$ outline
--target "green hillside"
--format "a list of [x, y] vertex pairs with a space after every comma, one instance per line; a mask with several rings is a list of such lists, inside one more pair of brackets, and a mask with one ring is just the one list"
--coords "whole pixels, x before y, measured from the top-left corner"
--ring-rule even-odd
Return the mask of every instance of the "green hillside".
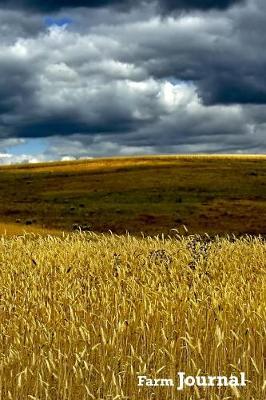
[[185, 225], [190, 233], [223, 234], [227, 233], [244, 234], [266, 234], [266, 157], [252, 156], [172, 156], [157, 157], [150, 157], [99, 159], [75, 162], [12, 166], [0, 168], [0, 220], [2, 228], [7, 224], [15, 224], [20, 229], [26, 227], [71, 231], [79, 226], [84, 230], [92, 230], [96, 232], [104, 232], [111, 230], [115, 233], [129, 232], [135, 234], [142, 232], [146, 234], [169, 233], [174, 229]]

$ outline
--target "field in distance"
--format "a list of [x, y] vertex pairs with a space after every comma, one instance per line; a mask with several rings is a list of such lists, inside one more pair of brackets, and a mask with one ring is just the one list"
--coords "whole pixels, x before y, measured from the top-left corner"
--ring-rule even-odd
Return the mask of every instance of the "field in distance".
[[96, 232], [105, 232], [110, 231], [120, 234], [127, 231], [133, 234], [147, 234], [170, 233], [172, 229], [185, 225], [191, 234], [206, 232], [210, 234], [266, 234], [266, 156], [151, 156], [143, 157], [95, 159], [83, 161], [11, 166], [0, 166], [0, 233], [18, 233], [23, 231], [25, 227], [29, 231], [48, 232], [71, 231], [80, 225], [83, 230], [92, 230]]

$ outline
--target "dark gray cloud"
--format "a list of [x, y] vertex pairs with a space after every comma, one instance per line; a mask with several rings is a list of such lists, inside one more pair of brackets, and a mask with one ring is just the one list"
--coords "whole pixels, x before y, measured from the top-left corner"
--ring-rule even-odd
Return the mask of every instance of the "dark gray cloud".
[[167, 1], [161, 0], [159, 4], [161, 8], [167, 11], [171, 11], [184, 10], [188, 11], [193, 10], [201, 10], [205, 11], [213, 9], [224, 10], [230, 7], [238, 4], [243, 2], [243, 0], [165, 0]]
[[[144, 0], [135, 1], [131, 0], [76, 0], [74, 3], [73, 0], [63, 0], [59, 1], [49, 0], [44, 1], [22, 0], [1, 0], [0, 5], [7, 8], [20, 8], [47, 13], [48, 12], [54, 12], [64, 8], [75, 8], [80, 7], [93, 8], [97, 8], [115, 6], [125, 10], [129, 8], [138, 6], [144, 2]], [[148, 0], [148, 2], [157, 2], [160, 8], [165, 11], [190, 10], [203, 10], [218, 9], [222, 10], [239, 3], [244, 0]]]
[[18, 9], [25, 9], [33, 11], [37, 11], [46, 13], [49, 12], [54, 12], [59, 10], [63, 8], [69, 8], [84, 7], [93, 8], [104, 7], [113, 5], [121, 3], [130, 3], [130, 1], [124, 2], [120, 0], [99, 0], [91, 1], [81, 0], [77, 0], [74, 2], [71, 0], [54, 1], [52, 0], [41, 1], [25, 0], [1, 0], [0, 5], [5, 8]]
[[24, 99], [26, 99], [32, 95], [32, 89], [30, 82], [30, 75], [31, 73], [25, 65], [18, 63], [12, 62], [12, 59], [7, 60], [0, 57], [0, 89], [1, 93], [0, 102], [0, 116], [11, 113], [17, 110], [21, 107], [23, 108]]
[[14, 10], [3, 10], [0, 5], [0, 46], [4, 43], [13, 42], [18, 38], [34, 37], [40, 32], [45, 29], [43, 22], [43, 17], [36, 15], [32, 15], [28, 13]]
[[199, 85], [201, 95], [206, 104], [266, 104], [266, 86], [264, 73], [256, 77], [253, 75], [246, 74], [240, 75], [235, 70], [235, 75], [225, 72], [218, 76], [213, 74], [213, 76], [207, 80], [202, 81]]

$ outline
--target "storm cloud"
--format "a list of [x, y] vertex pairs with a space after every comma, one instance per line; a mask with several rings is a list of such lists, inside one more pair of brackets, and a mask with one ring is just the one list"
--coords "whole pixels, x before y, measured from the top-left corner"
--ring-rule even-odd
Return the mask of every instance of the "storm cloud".
[[[48, 12], [54, 12], [66, 8], [75, 8], [79, 7], [90, 8], [115, 7], [126, 10], [134, 6], [135, 7], [145, 2], [144, 0], [135, 1], [131, 0], [77, 0], [74, 2], [71, 0], [62, 0], [58, 1], [50, 0], [43, 1], [21, 0], [1, 0], [0, 3], [3, 7], [16, 9], [19, 8], [47, 13]], [[161, 9], [169, 11], [184, 10], [203, 10], [218, 9], [222, 10], [239, 3], [244, 0], [145, 0], [148, 2], [154, 2], [158, 4]]]
[[[261, 0], [235, 1], [191, 1], [137, 2], [108, 1], [86, 2], [42, 2], [20, 1], [0, 2], [0, 145], [3, 158], [12, 159], [8, 149], [36, 139], [46, 140], [46, 148], [38, 159], [94, 156], [101, 155], [185, 152], [265, 152], [266, 104], [266, 58], [264, 50], [264, 40], [266, 21], [266, 4]], [[29, 155], [28, 160], [36, 159]]]

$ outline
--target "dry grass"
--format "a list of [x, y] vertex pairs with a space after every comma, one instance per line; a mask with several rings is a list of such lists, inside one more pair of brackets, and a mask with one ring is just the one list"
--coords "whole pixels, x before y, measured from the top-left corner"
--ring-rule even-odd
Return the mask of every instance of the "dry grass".
[[31, 233], [39, 235], [46, 235], [51, 234], [56, 235], [62, 233], [58, 230], [55, 230], [44, 228], [40, 226], [35, 226], [23, 224], [9, 223], [1, 223], [0, 221], [0, 235], [5, 235], [9, 236], [27, 234], [27, 233]]
[[[263, 400], [266, 396], [265, 383], [265, 347], [266, 287], [265, 275], [266, 259], [266, 243], [260, 238], [205, 240], [196, 236], [169, 238], [158, 237], [138, 239], [130, 236], [100, 235], [90, 234], [73, 234], [62, 237], [26, 235], [10, 238], [4, 235], [0, 240], [1, 334], [0, 363], [0, 398], [18, 400], [37, 399], [41, 400], [130, 399], [134, 400], [163, 399], [187, 400], [192, 399], [221, 400], [237, 398], [244, 400]], [[145, 374], [152, 377], [174, 378], [179, 370], [190, 374], [228, 375], [244, 370], [250, 382], [245, 389], [233, 391], [229, 388], [189, 389], [183, 392], [166, 388], [137, 388], [137, 374]]]
[[170, 155], [129, 156], [111, 157], [69, 161], [60, 161], [41, 163], [25, 164], [3, 165], [0, 166], [0, 170], [4, 171], [23, 172], [32, 170], [35, 172], [75, 172], [87, 170], [96, 171], [115, 168], [121, 168], [132, 167], [132, 165], [139, 166], [151, 165], [151, 164], [159, 162], [166, 164], [171, 164], [175, 161], [206, 161], [210, 160], [215, 161], [235, 161], [266, 161], [266, 154], [190, 154]]

